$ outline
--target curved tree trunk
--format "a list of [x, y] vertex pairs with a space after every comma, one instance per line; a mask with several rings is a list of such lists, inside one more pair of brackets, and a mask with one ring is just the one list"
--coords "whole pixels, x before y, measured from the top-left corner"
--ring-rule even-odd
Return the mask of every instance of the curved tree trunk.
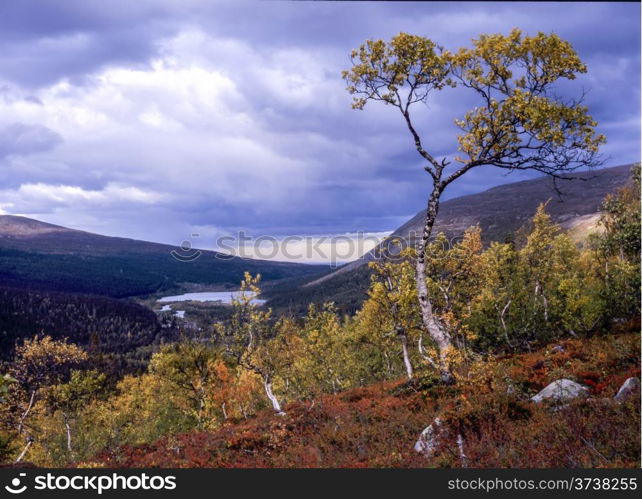
[[443, 188], [436, 182], [428, 204], [422, 235], [417, 247], [416, 274], [417, 291], [421, 314], [423, 327], [437, 346], [439, 356], [438, 362], [441, 379], [445, 383], [450, 384], [454, 382], [448, 359], [448, 354], [452, 346], [451, 338], [443, 326], [434, 315], [431, 302], [428, 296], [425, 255], [427, 245], [437, 216], [439, 204], [439, 197]]
[[34, 440], [31, 436], [27, 438], [27, 441], [25, 446], [19, 455], [14, 462], [15, 463], [20, 463], [23, 459], [27, 453], [29, 449], [33, 443]]
[[264, 388], [267, 396], [271, 402], [273, 406], [274, 411], [279, 415], [285, 415], [281, 408], [280, 404], [278, 400], [274, 394], [272, 388], [272, 381], [270, 377], [264, 375]]
[[30, 400], [26, 409], [21, 416], [18, 423], [18, 427], [17, 430], [18, 434], [22, 433], [22, 432], [24, 428], [24, 422], [28, 416], [34, 404], [36, 394], [36, 390], [32, 390], [30, 397]]

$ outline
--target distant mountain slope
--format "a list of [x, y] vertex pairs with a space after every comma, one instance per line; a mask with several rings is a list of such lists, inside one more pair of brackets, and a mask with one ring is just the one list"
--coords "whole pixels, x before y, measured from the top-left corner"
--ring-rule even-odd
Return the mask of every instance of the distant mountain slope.
[[220, 254], [212, 251], [202, 251], [200, 257], [192, 261], [179, 261], [172, 256], [172, 250], [185, 255], [178, 247], [124, 238], [104, 236], [58, 226], [23, 217], [4, 215], [0, 217], [0, 285], [5, 285], [62, 291], [87, 293], [118, 297], [142, 295], [173, 290], [238, 286], [245, 271], [261, 274], [266, 282], [305, 276], [320, 275], [328, 267], [237, 258], [220, 258]]
[[[460, 236], [468, 227], [479, 224], [482, 229], [484, 242], [502, 241], [520, 229], [534, 214], [539, 204], [549, 200], [547, 210], [555, 221], [575, 233], [592, 228], [599, 217], [600, 206], [605, 196], [627, 183], [630, 178], [631, 164], [593, 171], [572, 173], [573, 180], [557, 180], [557, 186], [562, 194], [557, 194], [552, 178], [545, 176], [531, 180], [496, 186], [483, 192], [451, 199], [442, 203], [433, 233], [443, 232], [450, 238]], [[279, 308], [288, 307], [299, 310], [303, 307], [299, 301], [335, 301], [347, 311], [352, 311], [362, 302], [368, 285], [369, 273], [365, 265], [376, 253], [376, 249], [361, 258], [317, 279], [309, 281], [295, 293], [277, 286], [271, 291], [273, 297], [269, 304]], [[421, 236], [425, 211], [422, 210], [390, 235], [408, 239]], [[346, 291], [345, 286], [351, 286], [356, 291], [351, 294]]]
[[0, 215], [0, 238], [5, 238], [18, 240], [41, 236], [45, 234], [77, 233], [81, 233], [81, 231], [76, 231], [59, 226], [20, 216]]
[[[552, 178], [546, 176], [531, 180], [523, 181], [497, 186], [482, 192], [449, 200], [442, 203], [435, 230], [451, 236], [458, 236], [469, 227], [478, 223], [484, 231], [484, 240], [489, 241], [500, 240], [519, 229], [534, 213], [540, 203], [549, 200], [546, 211], [560, 224], [577, 217], [598, 212], [605, 196], [625, 184], [630, 178], [631, 164], [589, 172], [572, 173], [573, 180], [557, 180], [557, 186], [560, 192], [556, 192]], [[412, 231], [421, 234], [425, 212], [423, 209], [405, 224], [395, 231], [394, 235], [405, 237]]]

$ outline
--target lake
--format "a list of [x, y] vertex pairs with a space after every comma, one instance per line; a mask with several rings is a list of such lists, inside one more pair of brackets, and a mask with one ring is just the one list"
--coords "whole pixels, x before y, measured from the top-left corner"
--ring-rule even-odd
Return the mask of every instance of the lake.
[[[179, 318], [184, 319], [185, 317], [185, 311], [183, 310], [178, 310], [174, 311], [173, 315]], [[156, 312], [171, 312], [172, 310], [171, 306], [169, 305], [163, 305], [163, 307], [159, 310]]]
[[[213, 302], [221, 302], [227, 304], [231, 304], [232, 298], [238, 295], [239, 291], [224, 291], [220, 292], [202, 292], [186, 293], [181, 295], [167, 296], [161, 298], [156, 301], [163, 303], [186, 301]], [[265, 303], [265, 300], [259, 299], [254, 299], [253, 302], [259, 305]]]

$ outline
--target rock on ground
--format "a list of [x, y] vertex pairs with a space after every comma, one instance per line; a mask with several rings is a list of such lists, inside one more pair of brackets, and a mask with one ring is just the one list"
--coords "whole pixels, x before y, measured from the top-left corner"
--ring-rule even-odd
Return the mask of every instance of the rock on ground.
[[431, 457], [435, 452], [438, 445], [437, 432], [442, 423], [439, 417], [436, 417], [432, 424], [425, 428], [420, 435], [414, 447], [415, 451], [422, 454], [426, 457]]
[[530, 399], [536, 403], [540, 403], [546, 400], [553, 402], [566, 402], [575, 398], [588, 396], [589, 392], [588, 388], [569, 379], [560, 379], [551, 383]]
[[630, 377], [624, 382], [618, 391], [614, 398], [618, 402], [624, 402], [637, 393], [640, 389], [640, 380], [635, 377]]
[[[439, 444], [439, 432], [444, 431], [447, 436], [449, 431], [445, 428], [442, 428], [443, 424], [440, 418], [436, 417], [431, 425], [430, 425], [423, 430], [414, 446], [414, 450], [427, 458], [433, 457]], [[469, 461], [464, 449], [465, 442], [462, 434], [458, 432], [456, 442], [459, 453], [460, 463], [463, 468], [468, 467]]]

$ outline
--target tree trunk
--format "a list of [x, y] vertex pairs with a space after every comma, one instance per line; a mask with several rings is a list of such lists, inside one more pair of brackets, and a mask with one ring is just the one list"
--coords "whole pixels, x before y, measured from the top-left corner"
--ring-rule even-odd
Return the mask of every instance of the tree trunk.
[[454, 380], [448, 360], [448, 355], [452, 345], [451, 339], [447, 332], [434, 315], [431, 303], [428, 296], [425, 255], [427, 245], [437, 216], [440, 197], [442, 189], [437, 181], [429, 200], [424, 224], [422, 237], [419, 241], [417, 248], [416, 272], [417, 290], [423, 325], [424, 329], [435, 343], [439, 354], [438, 362], [441, 379], [445, 384], [452, 384]]
[[398, 333], [402, 344], [403, 357], [407, 375], [408, 379], [411, 380], [413, 379], [413, 368], [410, 359], [408, 349], [408, 343], [406, 335], [404, 331], [403, 333]]
[[200, 429], [202, 427], [203, 419], [203, 413], [205, 405], [205, 395], [202, 383], [200, 388], [197, 393], [198, 401], [197, 420], [197, 424]]
[[19, 421], [17, 429], [18, 434], [22, 433], [24, 426], [24, 422], [25, 420], [28, 416], [34, 404], [36, 392], [34, 389], [31, 393], [30, 400], [26, 409], [19, 419]]
[[465, 453], [464, 448], [464, 441], [463, 437], [461, 433], [459, 433], [457, 437], [457, 443], [459, 454], [461, 467], [463, 468], [467, 468], [468, 466], [468, 458]]
[[67, 448], [70, 453], [73, 453], [71, 441], [71, 428], [68, 422], [65, 422], [66, 433], [67, 437]]
[[272, 390], [272, 383], [271, 378], [266, 376], [264, 379], [264, 386], [267, 396], [271, 402], [273, 406], [274, 411], [279, 415], [286, 415], [282, 410], [278, 400], [274, 394]]
[[25, 446], [20, 454], [16, 459], [14, 462], [17, 463], [21, 462], [25, 456], [27, 452], [31, 446], [33, 442], [33, 438], [29, 437]]

